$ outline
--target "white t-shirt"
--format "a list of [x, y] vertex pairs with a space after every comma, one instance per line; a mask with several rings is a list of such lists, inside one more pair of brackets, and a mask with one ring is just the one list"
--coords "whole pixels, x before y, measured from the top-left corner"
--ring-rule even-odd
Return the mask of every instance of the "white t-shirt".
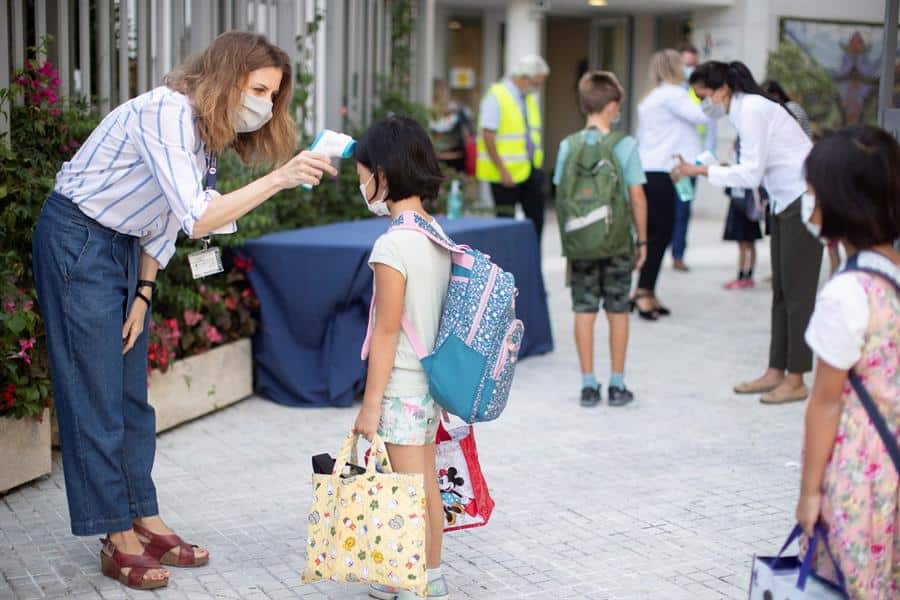
[[[814, 311], [805, 335], [806, 342], [819, 358], [838, 369], [851, 369], [860, 359], [870, 318], [869, 301], [866, 293], [854, 272], [839, 273], [829, 281], [818, 295]], [[900, 279], [900, 268], [882, 255], [871, 252], [866, 252], [859, 258], [877, 262], [880, 268]]]
[[[406, 280], [404, 310], [419, 337], [429, 352], [433, 349], [449, 283], [451, 266], [450, 254], [421, 233], [401, 230], [386, 233], [377, 240], [370, 255], [369, 264], [374, 270], [374, 264], [379, 263], [392, 267], [403, 275]], [[404, 397], [425, 394], [428, 390], [428, 382], [420, 361], [404, 332], [400, 337], [392, 373], [384, 395], [391, 397]], [[444, 232], [434, 220], [431, 224], [439, 233]]]

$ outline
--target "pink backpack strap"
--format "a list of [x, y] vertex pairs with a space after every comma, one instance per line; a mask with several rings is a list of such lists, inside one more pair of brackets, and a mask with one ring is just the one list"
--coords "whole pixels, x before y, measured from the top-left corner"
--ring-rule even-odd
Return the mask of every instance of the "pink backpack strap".
[[391, 226], [390, 231], [397, 230], [408, 230], [420, 232], [438, 245], [453, 253], [460, 254], [464, 254], [471, 249], [469, 246], [456, 244], [445, 238], [440, 237], [431, 231], [422, 227], [418, 224], [416, 219], [417, 213], [409, 211], [399, 215], [396, 224]]
[[[405, 312], [401, 315], [401, 326], [403, 331], [407, 337], [415, 353], [420, 360], [428, 355], [428, 351], [416, 332], [414, 327]], [[365, 337], [361, 351], [361, 359], [366, 360], [369, 354], [371, 343], [371, 339], [374, 327], [375, 295], [373, 295], [370, 306], [366, 337]]]

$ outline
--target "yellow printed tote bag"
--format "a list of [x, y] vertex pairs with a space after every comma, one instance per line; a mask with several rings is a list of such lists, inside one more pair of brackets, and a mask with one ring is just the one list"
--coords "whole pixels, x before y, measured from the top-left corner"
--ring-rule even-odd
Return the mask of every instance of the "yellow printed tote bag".
[[305, 583], [323, 580], [357, 583], [376, 583], [411, 590], [423, 596], [426, 592], [427, 579], [425, 553], [426, 509], [423, 475], [393, 473], [383, 441], [376, 434], [372, 443], [372, 457], [364, 474], [347, 477], [339, 476], [349, 460], [356, 464], [358, 436], [352, 435], [346, 440], [336, 460], [332, 475], [312, 475], [313, 501], [308, 517], [307, 562], [302, 578]]

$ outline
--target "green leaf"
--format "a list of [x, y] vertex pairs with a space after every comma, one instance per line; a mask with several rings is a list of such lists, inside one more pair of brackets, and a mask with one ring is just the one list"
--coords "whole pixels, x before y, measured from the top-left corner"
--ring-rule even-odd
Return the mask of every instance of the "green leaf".
[[27, 323], [25, 319], [21, 313], [17, 313], [10, 318], [6, 323], [7, 328], [15, 335], [19, 335], [27, 327]]

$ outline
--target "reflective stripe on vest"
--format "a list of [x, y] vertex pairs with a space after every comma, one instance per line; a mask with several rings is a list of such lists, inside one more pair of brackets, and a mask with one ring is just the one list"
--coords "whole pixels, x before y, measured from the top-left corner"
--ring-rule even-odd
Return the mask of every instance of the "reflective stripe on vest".
[[[541, 113], [537, 102], [532, 95], [527, 95], [525, 101], [528, 118], [527, 126], [519, 104], [505, 84], [501, 82], [491, 86], [488, 94], [493, 94], [497, 100], [500, 112], [500, 123], [495, 137], [497, 151], [510, 175], [514, 183], [521, 183], [529, 178], [532, 168], [542, 168], [543, 156], [541, 133]], [[501, 173], [488, 154], [486, 145], [481, 134], [482, 128], [479, 124], [479, 134], [477, 142], [478, 150], [476, 169], [476, 176], [480, 180], [498, 183], [502, 181]], [[531, 162], [528, 158], [527, 134], [531, 136], [534, 151]]]

